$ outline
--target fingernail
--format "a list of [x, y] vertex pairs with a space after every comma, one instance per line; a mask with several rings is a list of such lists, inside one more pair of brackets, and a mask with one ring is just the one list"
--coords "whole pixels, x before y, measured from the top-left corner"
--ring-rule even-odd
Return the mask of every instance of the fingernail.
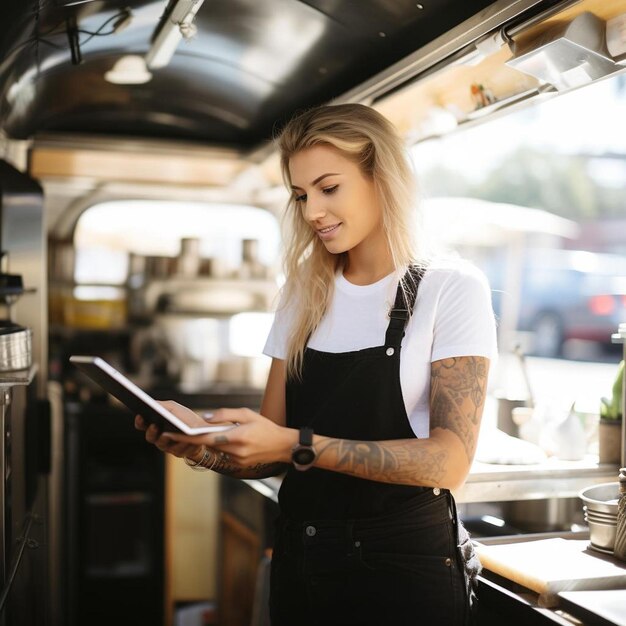
[[215, 415], [211, 412], [206, 412], [202, 414], [203, 419], [208, 420], [212, 419], [214, 416]]

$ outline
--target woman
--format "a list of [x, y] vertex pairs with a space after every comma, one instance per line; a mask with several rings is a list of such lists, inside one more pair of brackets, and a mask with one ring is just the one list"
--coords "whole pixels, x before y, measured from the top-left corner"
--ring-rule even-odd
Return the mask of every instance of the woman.
[[[264, 352], [273, 358], [260, 415], [248, 409], [217, 410], [210, 422], [237, 422], [232, 431], [193, 437], [159, 433], [153, 425], [147, 429], [145, 438], [166, 452], [185, 457], [189, 465], [243, 478], [267, 476], [287, 471], [279, 495], [280, 511], [272, 560], [270, 609], [273, 626], [340, 625], [465, 624], [469, 620], [473, 578], [479, 566], [458, 517], [450, 490], [462, 486], [474, 455], [484, 402], [489, 362], [495, 351], [495, 327], [487, 282], [470, 264], [427, 262], [413, 238], [416, 231], [411, 219], [414, 194], [413, 181], [401, 139], [391, 124], [375, 110], [361, 105], [323, 106], [300, 114], [288, 123], [278, 139], [283, 174], [291, 196], [287, 209], [292, 221], [286, 260], [287, 279], [277, 315]], [[168, 401], [165, 406], [176, 413], [189, 410]], [[136, 427], [146, 429], [140, 417]]]

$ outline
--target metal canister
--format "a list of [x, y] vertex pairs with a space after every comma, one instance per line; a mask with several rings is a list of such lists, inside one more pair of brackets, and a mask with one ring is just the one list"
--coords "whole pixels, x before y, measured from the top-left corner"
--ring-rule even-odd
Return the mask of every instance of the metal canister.
[[626, 562], [626, 468], [621, 468], [619, 474], [620, 497], [618, 502], [616, 534], [614, 548], [614, 556]]
[[0, 323], [0, 372], [11, 371], [24, 369], [30, 367], [32, 360], [32, 331], [28, 328], [2, 320]]

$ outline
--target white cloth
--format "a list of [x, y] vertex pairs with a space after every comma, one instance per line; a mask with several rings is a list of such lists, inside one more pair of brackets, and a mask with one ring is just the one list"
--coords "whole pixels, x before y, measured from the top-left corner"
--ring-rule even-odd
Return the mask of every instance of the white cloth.
[[[493, 360], [497, 355], [495, 322], [487, 280], [480, 270], [466, 261], [448, 259], [431, 262], [420, 284], [413, 315], [408, 322], [402, 345], [400, 368], [401, 387], [407, 414], [416, 437], [425, 438], [429, 437], [430, 362], [452, 357], [469, 356], [482, 356]], [[319, 326], [311, 336], [308, 346], [319, 351], [338, 353], [384, 345], [385, 333], [389, 322], [388, 313], [395, 299], [397, 283], [392, 274], [372, 284], [364, 286], [353, 285], [339, 273], [336, 278], [334, 297]], [[286, 359], [288, 338], [293, 321], [293, 309], [281, 300], [263, 352], [272, 358]]]

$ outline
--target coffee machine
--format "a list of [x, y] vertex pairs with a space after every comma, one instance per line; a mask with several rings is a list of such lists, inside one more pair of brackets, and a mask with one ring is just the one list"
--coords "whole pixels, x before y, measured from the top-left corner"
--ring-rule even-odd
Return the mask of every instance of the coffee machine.
[[43, 215], [43, 192], [38, 183], [6, 162], [0, 161], [0, 248], [3, 252], [0, 268], [0, 428], [2, 439], [0, 446], [0, 618], [0, 625], [44, 624], [52, 610], [48, 576], [55, 577], [48, 567], [53, 544], [49, 512], [50, 458], [50, 426], [47, 399], [47, 312], [45, 233]]

